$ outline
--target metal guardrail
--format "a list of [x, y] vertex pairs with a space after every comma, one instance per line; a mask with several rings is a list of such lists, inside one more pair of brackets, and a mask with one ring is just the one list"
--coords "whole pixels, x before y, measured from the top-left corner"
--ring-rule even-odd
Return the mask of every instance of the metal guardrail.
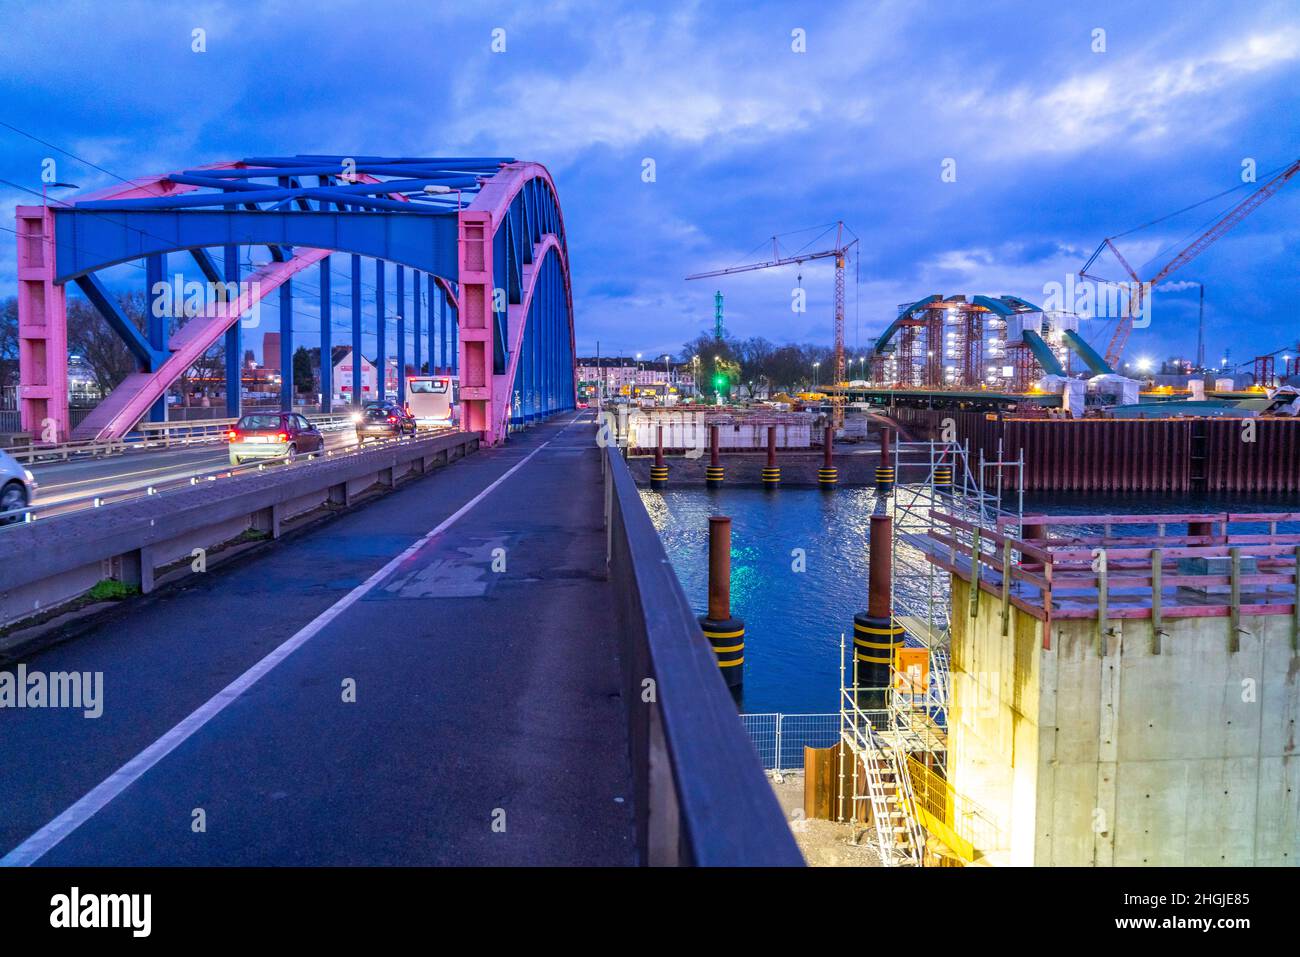
[[642, 863], [657, 865], [749, 866], [800, 866], [804, 862], [714, 658], [643, 504], [631, 474], [618, 449], [608, 445], [601, 450], [604, 477], [608, 572], [619, 617], [618, 641], [633, 772], [634, 811]]
[[777, 773], [804, 771], [804, 747], [826, 748], [835, 746], [840, 739], [841, 717], [838, 712], [793, 714], [779, 713], [742, 713], [740, 717], [765, 769]]
[[385, 439], [371, 439], [364, 445], [335, 450], [326, 450], [298, 455], [293, 463], [287, 463], [284, 457], [269, 457], [254, 464], [235, 466], [227, 465], [181, 477], [136, 488], [93, 494], [46, 504], [30, 503], [22, 508], [0, 511], [0, 533], [22, 524], [29, 524], [39, 519], [45, 522], [77, 513], [84, 510], [155, 495], [170, 490], [195, 486], [203, 482], [212, 482], [225, 478], [265, 471], [268, 464], [286, 468], [306, 467], [310, 462], [338, 457], [432, 437], [452, 431], [448, 429], [419, 431], [414, 436]]
[[[72, 442], [8, 447], [4, 450], [21, 463], [63, 461], [79, 457], [98, 457], [121, 453], [128, 450], [168, 448], [213, 442], [239, 420], [231, 418], [158, 423], [142, 423], [128, 436], [118, 440]], [[329, 430], [346, 427], [351, 420], [351, 413], [334, 413], [329, 415], [307, 415], [308, 420]]]

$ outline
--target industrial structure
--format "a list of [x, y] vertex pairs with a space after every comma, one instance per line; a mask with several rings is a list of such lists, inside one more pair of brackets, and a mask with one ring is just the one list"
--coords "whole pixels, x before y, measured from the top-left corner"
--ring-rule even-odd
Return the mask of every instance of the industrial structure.
[[869, 614], [855, 620], [852, 672], [842, 658], [838, 818], [850, 828], [851, 841], [869, 837], [884, 864], [971, 863], [1047, 866], [1296, 865], [1300, 850], [1300, 782], [1296, 778], [1294, 728], [1300, 717], [1300, 694], [1293, 679], [1300, 646], [1300, 537], [1279, 527], [1297, 518], [1293, 513], [1033, 515], [1023, 508], [1022, 459], [972, 461], [956, 444], [898, 442], [894, 467], [923, 477], [879, 498], [872, 520]]
[[1050, 312], [1015, 296], [1000, 297], [933, 294], [919, 301], [901, 306], [897, 316], [873, 344], [868, 371], [872, 382], [898, 388], [960, 389], [990, 389], [1024, 393], [1043, 375], [1068, 376], [1076, 356], [1092, 374], [1113, 374], [1113, 370], [1078, 333], [1080, 318], [1072, 313]]
[[[689, 275], [687, 280], [719, 277], [830, 258], [835, 264], [833, 308], [834, 331], [833, 372], [832, 383], [843, 383], [846, 378], [845, 343], [845, 267], [848, 254], [859, 241], [841, 220], [826, 229], [822, 236], [834, 229], [834, 242], [829, 248], [787, 254], [782, 251], [778, 236], [771, 237], [773, 255], [767, 260]], [[721, 340], [723, 334], [722, 317], [722, 295], [720, 291], [715, 294], [715, 336]], [[835, 424], [841, 426], [843, 419], [843, 401], [837, 396], [832, 396]], [[802, 284], [802, 273], [797, 280]]]
[[[300, 155], [250, 158], [139, 178], [65, 203], [17, 208], [21, 414], [23, 429], [46, 439], [119, 439], [145, 418], [163, 420], [167, 389], [208, 350], [225, 341], [228, 414], [239, 415], [240, 319], [278, 289], [282, 404], [290, 408], [293, 396], [293, 278], [314, 265], [319, 269], [321, 348], [328, 355], [332, 344], [331, 253], [351, 255], [352, 352], [361, 354], [363, 258], [372, 260], [377, 365], [384, 368], [388, 321], [395, 324], [399, 368], [406, 368], [407, 319], [414, 329], [414, 366], [420, 368], [423, 343], [456, 353], [464, 427], [498, 443], [511, 426], [574, 406], [573, 317], [565, 230], [554, 182], [542, 165], [496, 157], [436, 158]], [[73, 431], [68, 417], [65, 286], [74, 282], [129, 348], [139, 366]], [[168, 256], [179, 252], [194, 262], [211, 294], [183, 323], [156, 298], [167, 285]], [[99, 272], [130, 261], [142, 264], [150, 309], [143, 331], [123, 313]], [[246, 273], [240, 266], [250, 247], [266, 247], [271, 261]], [[320, 390], [327, 413], [332, 387], [325, 363]], [[387, 264], [396, 264], [393, 299], [386, 292]], [[350, 393], [362, 393], [357, 365]]]

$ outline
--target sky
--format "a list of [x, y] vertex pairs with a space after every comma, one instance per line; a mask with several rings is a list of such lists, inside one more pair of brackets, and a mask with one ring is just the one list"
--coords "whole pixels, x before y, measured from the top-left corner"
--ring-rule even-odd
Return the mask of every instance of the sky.
[[[556, 180], [568, 232], [578, 353], [663, 355], [713, 326], [713, 291], [723, 291], [728, 332], [780, 341], [831, 342], [833, 267], [824, 261], [688, 283], [687, 274], [765, 259], [777, 234], [783, 251], [824, 247], [821, 227], [842, 220], [859, 240], [847, 267], [847, 342], [852, 354], [890, 322], [900, 306], [932, 294], [1015, 294], [1035, 302], [1082, 265], [1100, 241], [1237, 187], [1236, 192], [1117, 241], [1124, 255], [1147, 277], [1220, 212], [1249, 193], [1242, 171], [1254, 166], [1258, 180], [1300, 157], [1300, 6], [1293, 2], [1008, 3], [842, 2], [813, 3], [423, 2], [93, 3], [0, 3], [0, 120], [122, 178], [259, 154], [505, 155], [544, 163]], [[1149, 327], [1133, 331], [1127, 356], [1194, 354], [1198, 282], [1205, 283], [1207, 359], [1231, 350], [1232, 362], [1297, 344], [1299, 177], [1170, 279], [1184, 282], [1157, 294]], [[39, 191], [42, 159], [56, 158], [59, 178], [89, 190], [114, 183], [112, 177], [0, 126], [0, 180]], [[14, 245], [0, 236], [0, 297], [14, 292]], [[12, 208], [32, 195], [0, 182], [0, 228], [12, 228]], [[315, 309], [304, 284], [301, 328], [309, 345]], [[802, 282], [807, 311], [792, 311], [792, 290]], [[142, 273], [117, 270], [114, 283], [142, 283]], [[1109, 328], [1094, 320], [1083, 333], [1098, 342]], [[195, 29], [205, 31], [206, 51], [192, 50]], [[1101, 264], [1108, 278], [1122, 276], [1112, 259]]]

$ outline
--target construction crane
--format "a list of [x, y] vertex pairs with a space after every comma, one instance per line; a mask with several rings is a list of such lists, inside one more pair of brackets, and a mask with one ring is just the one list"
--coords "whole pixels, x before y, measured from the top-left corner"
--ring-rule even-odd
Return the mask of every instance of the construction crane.
[[[1080, 271], [1080, 278], [1104, 282], [1110, 281], [1087, 272], [1103, 252], [1108, 248], [1134, 284], [1128, 307], [1119, 319], [1105, 353], [1105, 359], [1112, 368], [1116, 368], [1132, 328], [1134, 316], [1142, 315], [1144, 300], [1155, 286], [1202, 252], [1277, 192], [1300, 171], [1300, 160], [1296, 160], [1260, 185], [1177, 253], [1148, 279], [1142, 280], [1119, 251], [1114, 241], [1127, 233], [1104, 239]], [[1137, 229], [1144, 228], [1162, 220], [1157, 220]]]
[[[859, 240], [840, 220], [831, 227], [835, 230], [835, 241], [832, 248], [809, 252], [801, 251], [788, 255], [782, 255], [778, 236], [771, 237], [773, 255], [769, 260], [689, 275], [685, 279], [692, 280], [717, 277], [830, 258], [835, 259], [834, 314], [834, 384], [839, 385], [846, 380], [844, 345], [845, 287], [844, 271], [847, 254]], [[838, 428], [843, 424], [843, 393], [835, 392], [832, 397], [834, 425]]]

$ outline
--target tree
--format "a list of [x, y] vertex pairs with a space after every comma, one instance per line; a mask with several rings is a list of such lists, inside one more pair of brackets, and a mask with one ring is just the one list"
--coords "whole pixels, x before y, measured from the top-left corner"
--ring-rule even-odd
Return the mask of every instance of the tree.
[[[107, 395], [128, 375], [137, 370], [136, 359], [117, 334], [104, 320], [98, 311], [87, 300], [70, 298], [67, 304], [67, 328], [69, 349], [84, 357], [101, 395]], [[144, 293], [119, 295], [118, 302], [128, 320], [141, 329], [144, 315]]]
[[0, 302], [0, 387], [9, 388], [18, 385], [18, 310], [16, 297], [10, 297]]
[[316, 380], [311, 353], [305, 347], [299, 346], [293, 354], [293, 374], [296, 391], [303, 394], [308, 394], [316, 392]]

